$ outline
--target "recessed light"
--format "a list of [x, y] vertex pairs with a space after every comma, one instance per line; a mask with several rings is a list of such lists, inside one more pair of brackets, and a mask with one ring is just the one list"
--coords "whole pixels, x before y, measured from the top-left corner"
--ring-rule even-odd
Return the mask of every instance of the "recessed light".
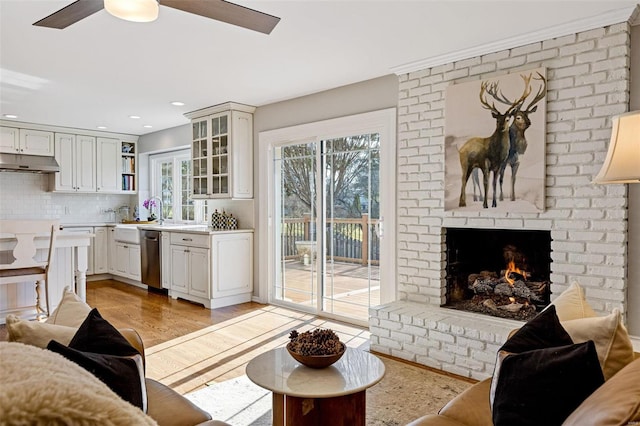
[[6, 118], [14, 119], [19, 117], [18, 116], [13, 114], [5, 114], [3, 116]]
[[129, 118], [134, 119], [139, 119], [142, 117], [135, 115], [130, 115]]
[[150, 125], [145, 125], [142, 127], [147, 128], [151, 128], [154, 126]]
[[178, 101], [175, 101], [171, 102], [171, 105], [178, 106], [182, 106], [186, 105], [182, 102]]
[[97, 126], [97, 129], [104, 130], [108, 128], [105, 126]]

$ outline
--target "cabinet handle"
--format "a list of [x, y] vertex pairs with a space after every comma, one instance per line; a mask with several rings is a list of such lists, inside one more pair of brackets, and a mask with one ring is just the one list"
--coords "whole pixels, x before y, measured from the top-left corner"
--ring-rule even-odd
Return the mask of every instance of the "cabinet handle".
[[129, 248], [129, 247], [125, 245], [125, 246], [122, 247], [124, 248]]
[[193, 241], [192, 238], [182, 238], [183, 241]]

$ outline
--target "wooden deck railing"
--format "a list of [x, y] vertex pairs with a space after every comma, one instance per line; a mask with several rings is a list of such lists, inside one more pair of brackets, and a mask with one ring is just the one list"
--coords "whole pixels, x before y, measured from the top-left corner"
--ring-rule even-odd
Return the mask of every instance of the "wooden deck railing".
[[[328, 219], [326, 227], [327, 245], [327, 257], [331, 257], [335, 260], [344, 262], [379, 265], [380, 257], [380, 241], [375, 229], [379, 222], [379, 219], [369, 219], [368, 214], [363, 214], [361, 218], [350, 218]], [[316, 241], [319, 237], [315, 231], [315, 223], [311, 221], [310, 215], [302, 218], [285, 218], [282, 223], [281, 244], [283, 256], [287, 259], [292, 259], [300, 256], [296, 248], [296, 241]]]

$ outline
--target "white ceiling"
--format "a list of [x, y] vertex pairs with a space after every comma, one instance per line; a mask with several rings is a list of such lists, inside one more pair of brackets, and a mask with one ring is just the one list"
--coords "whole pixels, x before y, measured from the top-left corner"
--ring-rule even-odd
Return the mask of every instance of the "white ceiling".
[[[107, 131], [140, 135], [188, 123], [182, 113], [229, 101], [259, 106], [393, 73], [413, 63], [433, 63], [444, 58], [456, 58], [481, 46], [501, 46], [509, 39], [526, 40], [527, 34], [546, 33], [549, 29], [570, 28], [577, 22], [583, 25], [609, 13], [632, 10], [638, 0], [562, 1], [550, 0], [456, 1], [351, 0], [333, 1], [303, 0], [236, 0], [241, 4], [282, 18], [270, 36], [162, 6], [157, 22], [143, 24], [127, 22], [113, 17], [103, 10], [63, 30], [34, 27], [32, 23], [69, 4], [73, 0], [0, 0], [0, 114], [18, 114], [17, 121], [88, 129], [106, 125]], [[186, 106], [176, 107], [169, 104], [177, 99]]]

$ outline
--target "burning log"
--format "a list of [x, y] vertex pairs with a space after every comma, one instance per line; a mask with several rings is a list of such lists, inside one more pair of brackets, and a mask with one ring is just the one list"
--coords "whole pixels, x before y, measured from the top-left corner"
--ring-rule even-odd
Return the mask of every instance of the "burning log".
[[499, 309], [508, 311], [513, 313], [516, 312], [520, 311], [525, 305], [524, 304], [516, 303], [510, 303], [510, 304], [498, 306], [497, 308]]

